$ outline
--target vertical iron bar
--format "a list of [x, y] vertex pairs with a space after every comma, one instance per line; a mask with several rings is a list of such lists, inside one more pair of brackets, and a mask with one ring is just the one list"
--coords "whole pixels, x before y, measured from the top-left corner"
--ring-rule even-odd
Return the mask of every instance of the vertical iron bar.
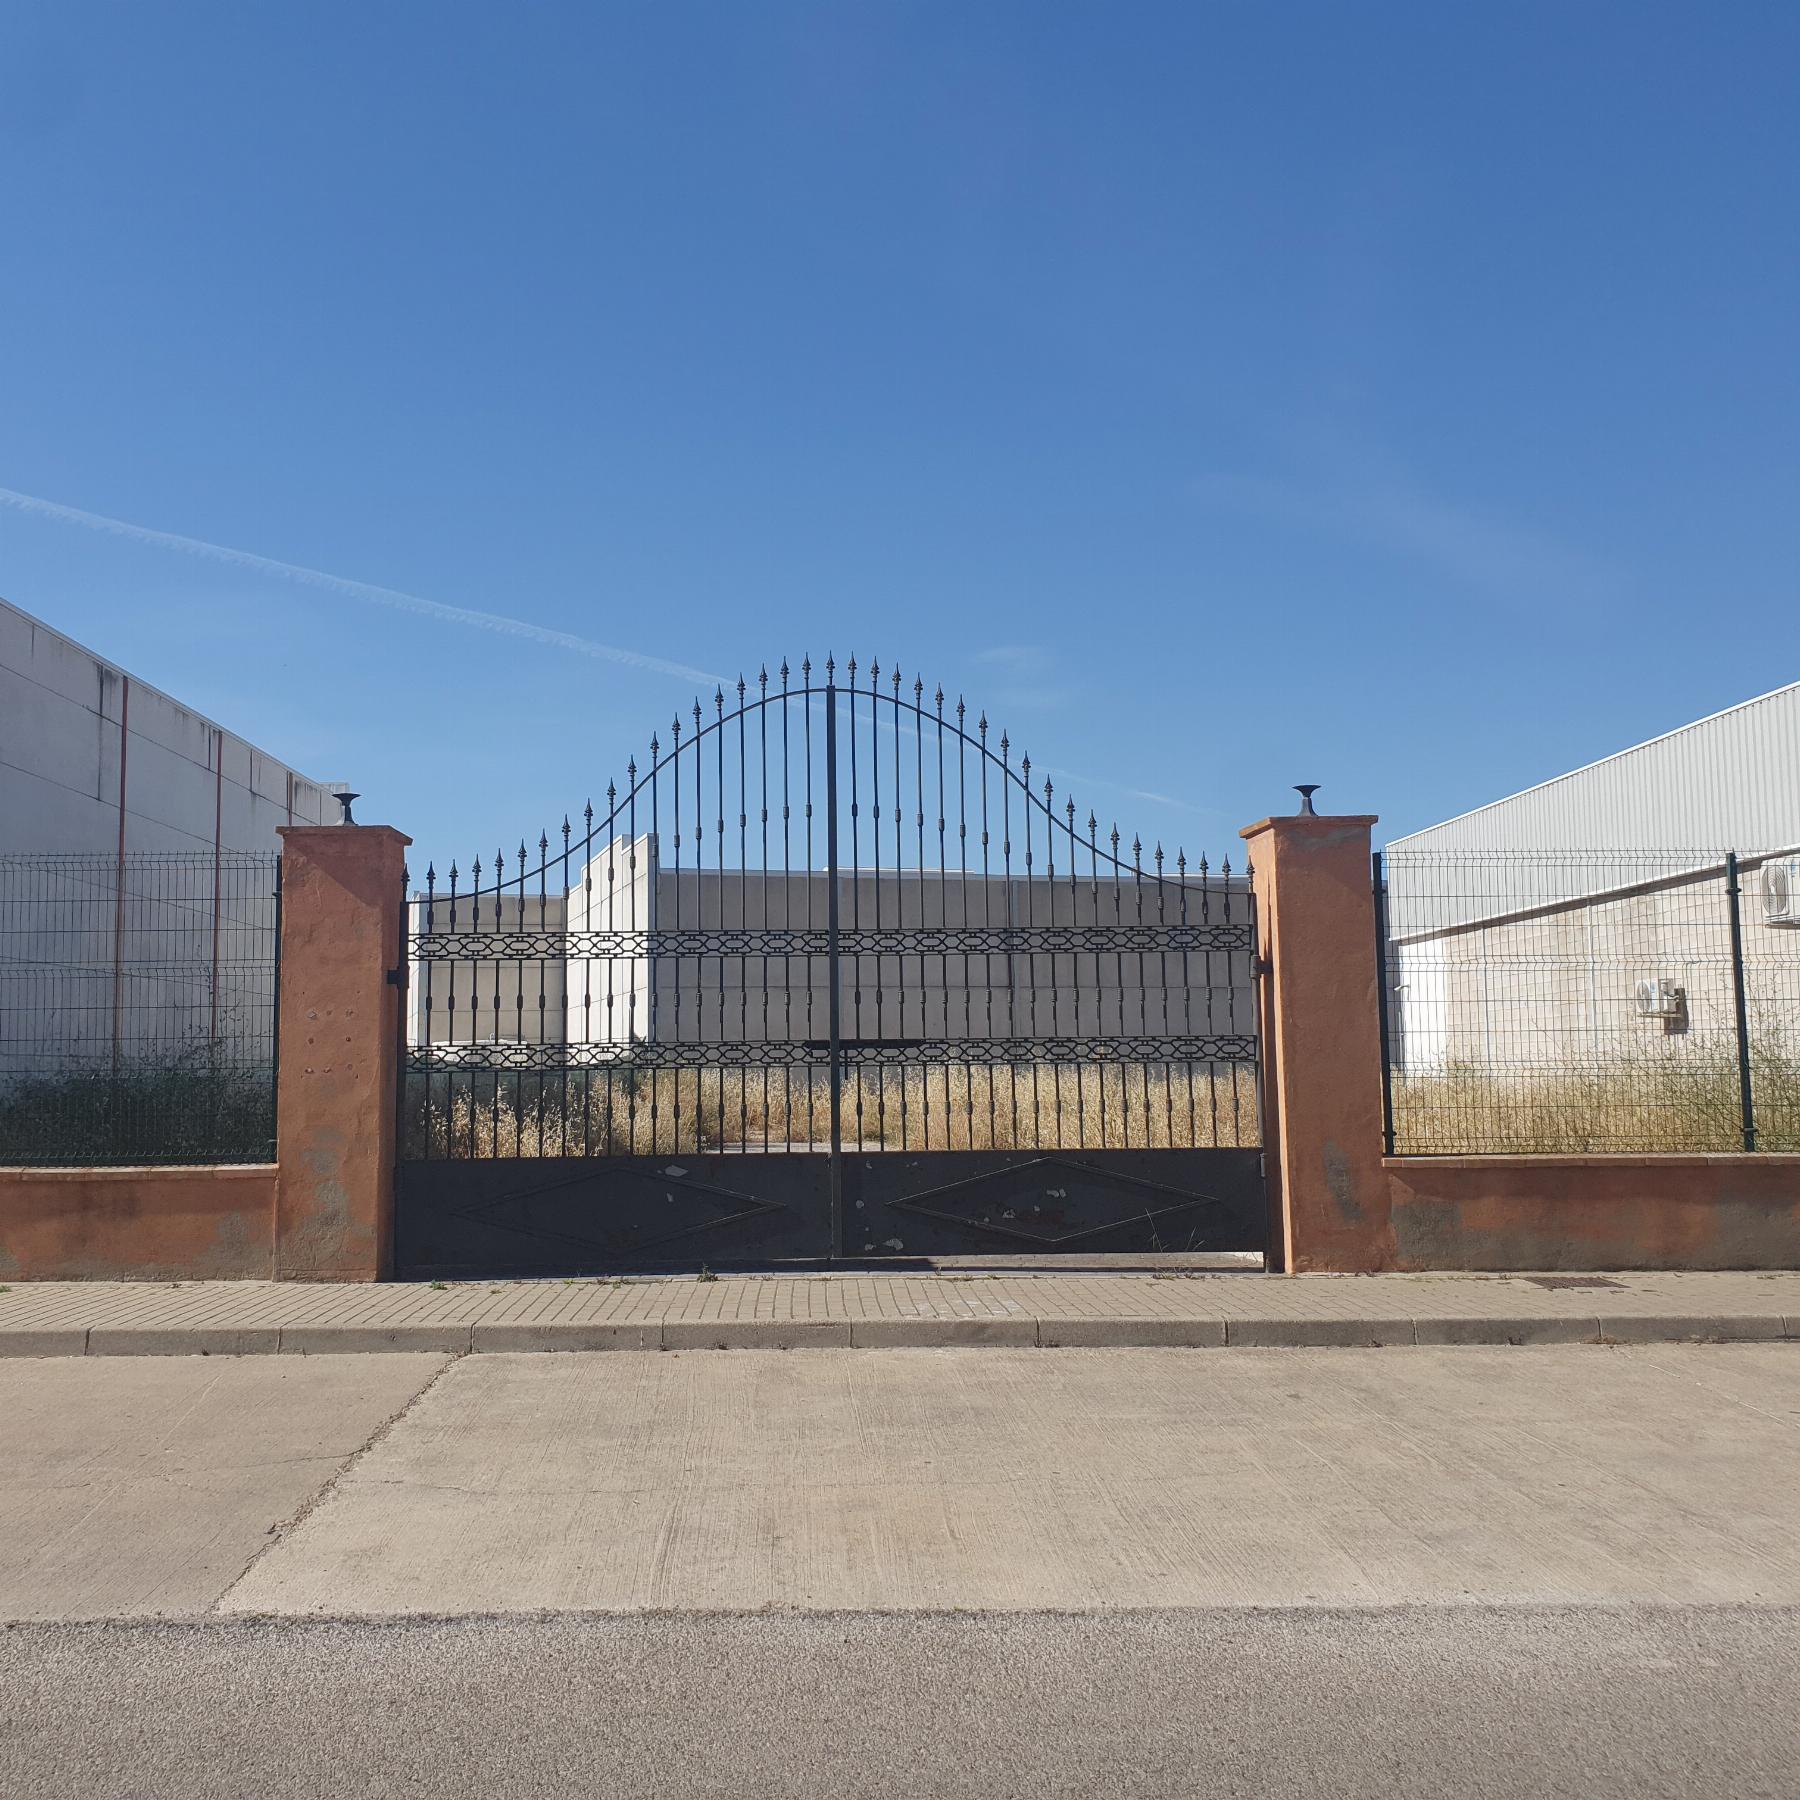
[[[764, 935], [765, 950], [761, 957], [761, 1041], [765, 1046], [769, 1040], [769, 958], [766, 948], [766, 935], [770, 928], [769, 884], [770, 880], [769, 844], [767, 695], [768, 679], [765, 665], [759, 672], [759, 769], [761, 846], [758, 890], [760, 898], [760, 930]], [[765, 1059], [762, 1074], [762, 1122], [763, 1149], [766, 1154], [769, 1146], [770, 1084], [768, 1064]]]
[[[896, 859], [894, 873], [894, 919], [897, 928], [905, 926], [904, 907], [905, 884], [902, 878], [902, 853], [901, 840], [902, 806], [901, 800], [902, 768], [900, 705], [901, 670], [896, 662], [891, 674], [893, 709], [893, 782]], [[897, 953], [895, 959], [898, 1016], [896, 1033], [901, 1040], [905, 1039], [906, 993], [903, 956]], [[903, 1063], [899, 1069], [900, 1149], [907, 1148], [908, 1100], [908, 1070]]]
[[[626, 1122], [625, 1154], [636, 1154], [637, 1072], [631, 1060], [635, 1054], [639, 981], [644, 984], [646, 1013], [654, 1015], [655, 963], [651, 947], [655, 921], [655, 899], [652, 884], [657, 878], [660, 843], [652, 830], [650, 853], [646, 857], [646, 902], [641, 941], [638, 936], [637, 877], [638, 863], [636, 817], [640, 780], [634, 755], [627, 764], [627, 929], [631, 952], [622, 960], [613, 945], [607, 960], [609, 991], [605, 1032], [609, 1047], [619, 1042], [611, 996], [615, 961], [624, 960], [627, 981], [625, 1050]], [[617, 929], [616, 848], [618, 825], [616, 797], [609, 782], [607, 924], [609, 933]], [[617, 1153], [615, 1126], [617, 1108], [616, 1073], [621, 1058], [610, 1047], [606, 1064], [605, 1143], [608, 1153]], [[589, 1131], [585, 1116], [591, 1110], [593, 1077], [590, 1064], [584, 1086], [584, 1143]], [[658, 776], [654, 749], [650, 769], [653, 816]], [[584, 959], [584, 1014], [588, 1004], [586, 970], [592, 965]], [[654, 1041], [654, 1025], [646, 1033]], [[591, 876], [585, 890], [591, 892]]]
[[[879, 946], [882, 927], [882, 696], [877, 684], [883, 666], [873, 660], [869, 664], [869, 785], [874, 803], [869, 808], [869, 847], [874, 854], [868, 869], [875, 895], [875, 1041], [878, 1045], [887, 1034], [882, 1023], [882, 953]], [[875, 1142], [887, 1143], [887, 1066], [878, 1061], [875, 1065]], [[862, 1071], [859, 1066], [857, 1078], [857, 1126], [862, 1122]], [[857, 1015], [857, 1038], [862, 1034], [862, 1015]], [[857, 1129], [857, 1148], [862, 1148], [862, 1132]]]
[[1383, 854], [1377, 850], [1372, 857], [1372, 874], [1376, 931], [1376, 960], [1379, 1040], [1382, 1066], [1383, 1154], [1395, 1155], [1395, 1133], [1392, 1088], [1391, 1032], [1389, 1009], [1390, 999], [1390, 978], [1388, 955], [1387, 887]]
[[[812, 658], [808, 654], [799, 665], [799, 690], [806, 698], [801, 702], [799, 759], [806, 778], [806, 939], [810, 945], [814, 915], [814, 845], [812, 841]], [[806, 1149], [818, 1141], [814, 1137], [814, 1070], [809, 1061], [806, 1065]], [[814, 960], [809, 948], [806, 957], [806, 1038], [815, 1034], [812, 1015]], [[837, 971], [827, 965], [826, 972], [833, 982], [837, 978]]]
[[273, 1020], [271, 1039], [271, 1161], [279, 1146], [279, 1114], [278, 1107], [280, 1051], [281, 951], [282, 910], [282, 859], [278, 854], [275, 859], [274, 874]]
[[[408, 1150], [407, 1120], [410, 1076], [408, 1064], [408, 1010], [410, 1006], [410, 947], [412, 936], [412, 910], [409, 873], [403, 862], [400, 896], [400, 919], [396, 973], [399, 984], [400, 1001], [396, 1025], [396, 1079], [393, 1099], [395, 1132], [393, 1154], [397, 1160], [406, 1157]], [[279, 907], [279, 861], [277, 867], [277, 911]], [[428, 1146], [415, 1154], [430, 1154]]]
[[[790, 932], [793, 924], [791, 846], [790, 728], [789, 666], [784, 656], [781, 667], [781, 808], [783, 863], [783, 929]], [[784, 1112], [783, 1141], [790, 1146], [795, 1142], [792, 1123], [793, 1025], [792, 958], [784, 949], [782, 975], [784, 1021], [783, 1040], [787, 1048], [782, 1067]]]
[[1743, 1150], [1753, 1153], [1756, 1148], [1756, 1128], [1741, 920], [1738, 854], [1732, 850], [1726, 856], [1726, 884], [1729, 918], [1742, 1137]]
[[[974, 1109], [973, 1070], [967, 1046], [972, 1036], [972, 979], [971, 956], [967, 946], [970, 921], [968, 854], [967, 850], [968, 810], [966, 787], [966, 705], [960, 695], [957, 704], [957, 740], [959, 815], [959, 887], [964, 944], [962, 967], [964, 1003], [963, 1071], [966, 1149], [974, 1149]], [[948, 1006], [946, 1002], [946, 1026], [948, 1022]]]
[[[1104, 1038], [1105, 1010], [1100, 941], [1100, 909], [1097, 852], [1097, 817], [1091, 808], [1088, 819], [1090, 863], [1090, 909], [1093, 915], [1094, 933], [1094, 1036]], [[1108, 1069], [1103, 1054], [1096, 1061], [1098, 1097], [1099, 1148], [1108, 1148]]]
[[830, 1130], [829, 1177], [831, 1255], [835, 1258], [843, 1256], [841, 1092], [842, 1088], [839, 959], [840, 910], [838, 860], [837, 747], [836, 692], [833, 675], [827, 666], [825, 756], [827, 827], [827, 929]]
[[[220, 918], [222, 898], [222, 826], [223, 729], [215, 727], [214, 740], [215, 782], [215, 829], [212, 860], [213, 891], [212, 902], [209, 1047], [216, 1056], [218, 1033], [218, 996], [220, 965]], [[216, 1093], [216, 1071], [213, 1084]]]
[[[856, 660], [854, 655], [847, 660], [849, 707], [849, 809], [852, 841], [851, 890], [852, 934], [860, 936], [860, 870], [858, 754], [855, 721], [855, 691]], [[860, 941], [853, 955], [851, 1036], [861, 1038], [862, 978]], [[854, 1097], [858, 1149], [861, 1149], [863, 1100], [861, 1068], [859, 1064]]]
[[[948, 928], [945, 773], [943, 742], [944, 721], [943, 716], [944, 694], [940, 684], [934, 692], [934, 717], [937, 778], [937, 826], [940, 910], [939, 927]], [[946, 1040], [950, 1037], [950, 988], [949, 955], [947, 949], [940, 957], [940, 977], [941, 1037]], [[950, 1062], [947, 1053], [943, 1063], [945, 1150], [953, 1148], [953, 1117]], [[921, 920], [924, 914], [924, 876], [921, 872]], [[921, 960], [921, 985], [925, 981]], [[921, 850], [921, 868], [923, 872], [923, 854]]]

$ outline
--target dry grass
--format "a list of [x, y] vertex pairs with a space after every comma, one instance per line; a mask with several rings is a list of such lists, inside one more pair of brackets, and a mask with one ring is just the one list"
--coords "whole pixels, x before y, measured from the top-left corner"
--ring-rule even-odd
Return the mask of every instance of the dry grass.
[[[1392, 1083], [1396, 1147], [1403, 1154], [1638, 1154], [1743, 1150], [1739, 1072], [1734, 1044], [1722, 1042], [1662, 1053], [1628, 1051], [1517, 1071], [1461, 1061], [1427, 1074], [1397, 1075]], [[1752, 1072], [1759, 1151], [1800, 1150], [1800, 1061], [1783, 1042], [1762, 1042], [1752, 1049]]]
[[[602, 1073], [469, 1075], [410, 1079], [405, 1130], [407, 1156], [440, 1159], [721, 1152], [828, 1147], [831, 1127], [829, 1085], [824, 1071], [799, 1068], [764, 1071], [618, 1071]], [[851, 1071], [843, 1095], [842, 1130], [846, 1147], [887, 1150], [1178, 1148], [1255, 1145], [1259, 1140], [1255, 1072], [1245, 1065], [1138, 1065], [1070, 1067], [1024, 1066]]]

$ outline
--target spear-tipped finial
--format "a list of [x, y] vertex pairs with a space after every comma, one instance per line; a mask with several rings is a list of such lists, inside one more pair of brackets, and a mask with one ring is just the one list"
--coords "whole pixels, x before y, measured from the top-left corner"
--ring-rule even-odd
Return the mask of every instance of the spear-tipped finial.
[[934, 702], [937, 712], [941, 715], [945, 701], [945, 695], [940, 682], [935, 689]]
[[981, 737], [985, 738], [988, 728], [988, 721], [984, 710], [979, 717], [978, 722], [978, 731]]
[[455, 860], [453, 859], [448, 872], [450, 882], [454, 885], [458, 877], [458, 868]]
[[547, 830], [541, 830], [539, 843], [539, 847], [541, 852], [547, 853], [550, 840], [548, 839]]
[[769, 682], [769, 675], [765, 663], [759, 667], [758, 685], [761, 692], [766, 693]]
[[1228, 879], [1232, 872], [1228, 854], [1222, 861], [1220, 870], [1222, 877]]
[[853, 685], [857, 669], [857, 663], [854, 653], [848, 660], [846, 664], [846, 671]]
[[1178, 848], [1176, 863], [1178, 874], [1185, 878], [1187, 867], [1187, 862], [1184, 849]]
[[869, 665], [869, 677], [871, 689], [873, 689], [880, 675], [880, 667], [878, 659], [872, 659]]
[[[616, 803], [617, 788], [614, 782], [609, 780], [607, 795], [609, 803], [609, 808], [613, 807]], [[628, 772], [635, 774], [635, 768], [628, 759]]]
[[784, 690], [787, 686], [790, 679], [790, 670], [788, 660], [784, 655], [781, 662], [779, 674]]
[[956, 712], [959, 723], [966, 717], [966, 703], [963, 697], [959, 695], [956, 706]]
[[1322, 784], [1314, 783], [1295, 784], [1295, 790], [1301, 797], [1301, 805], [1297, 816], [1317, 817], [1312, 798]]
[[426, 880], [428, 888], [434, 885], [436, 880], [434, 862], [430, 862], [426, 872]]
[[[736, 684], [736, 692], [741, 702], [745, 696], [747, 689], [747, 685], [744, 677], [740, 671]], [[764, 679], [766, 680], [766, 673]]]
[[902, 673], [897, 663], [892, 670], [891, 682], [896, 698], [899, 693], [902, 681]]
[[1076, 817], [1076, 806], [1071, 796], [1066, 802], [1065, 809], [1071, 831], [1074, 829]]
[[921, 676], [916, 675], [913, 687], [916, 702], [921, 698], [924, 690], [924, 684]]
[[1164, 865], [1164, 850], [1159, 840], [1155, 845], [1153, 861], [1160, 876]]
[[829, 683], [832, 678], [835, 670], [835, 662], [833, 657], [828, 654], [825, 664], [825, 669]]
[[1087, 826], [1091, 834], [1097, 830], [1097, 816], [1091, 809], [1087, 821]]
[[1054, 794], [1053, 780], [1046, 778], [1044, 784], [1044, 794], [1046, 809], [1050, 808]]

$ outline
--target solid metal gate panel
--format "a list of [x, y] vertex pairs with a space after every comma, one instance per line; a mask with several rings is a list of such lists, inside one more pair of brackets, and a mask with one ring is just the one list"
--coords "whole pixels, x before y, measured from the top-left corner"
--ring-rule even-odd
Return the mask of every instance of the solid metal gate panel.
[[1257, 1113], [1253, 916], [1248, 875], [1105, 836], [987, 724], [915, 680], [826, 663], [819, 682], [809, 662], [694, 706], [581, 824], [437, 876], [410, 898], [411, 976], [398, 1198], [398, 1262], [407, 1273], [545, 1273], [942, 1254], [1261, 1249], [1264, 1233]]
[[771, 1156], [543, 1157], [401, 1163], [397, 1179], [396, 1265], [413, 1278], [595, 1275], [625, 1271], [713, 1268], [823, 1259], [831, 1239], [831, 1184], [828, 1154]]

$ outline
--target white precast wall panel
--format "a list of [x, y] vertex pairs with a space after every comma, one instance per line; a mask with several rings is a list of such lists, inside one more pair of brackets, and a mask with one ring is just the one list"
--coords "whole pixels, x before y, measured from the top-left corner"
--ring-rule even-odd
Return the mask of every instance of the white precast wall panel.
[[16, 608], [0, 600], [0, 853], [103, 853], [117, 851], [122, 807], [126, 851], [207, 851], [217, 842], [228, 851], [275, 851], [280, 825], [332, 823], [338, 810], [323, 787]]

